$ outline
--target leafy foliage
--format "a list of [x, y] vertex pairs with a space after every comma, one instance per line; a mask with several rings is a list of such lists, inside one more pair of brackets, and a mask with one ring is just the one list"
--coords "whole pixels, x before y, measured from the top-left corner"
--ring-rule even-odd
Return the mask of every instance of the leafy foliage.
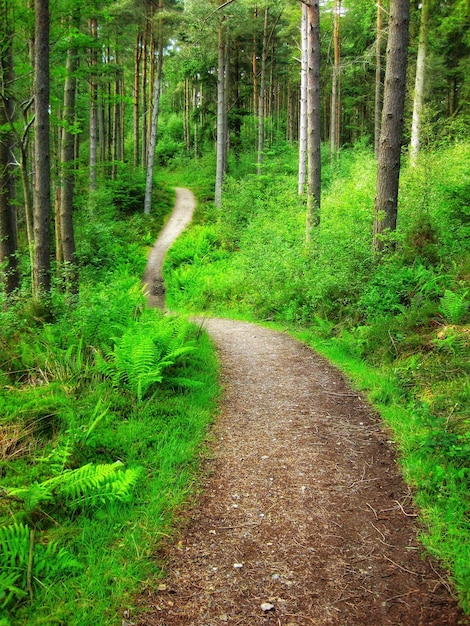
[[447, 289], [444, 294], [444, 295], [440, 300], [440, 305], [439, 310], [448, 324], [460, 324], [467, 314], [469, 307], [469, 303], [467, 298], [468, 294], [468, 290], [464, 290], [459, 294]]
[[35, 533], [26, 524], [18, 523], [0, 527], [0, 607], [6, 608], [13, 603], [23, 599], [32, 593], [32, 585], [37, 583], [48, 584], [54, 579], [77, 572], [83, 568], [72, 554], [52, 541], [44, 545], [35, 541]]
[[163, 382], [164, 371], [178, 363], [195, 349], [194, 343], [187, 339], [189, 327], [182, 319], [173, 317], [162, 317], [143, 321], [137, 321], [128, 328], [121, 337], [117, 339], [114, 347], [106, 352], [106, 359], [99, 358], [99, 369], [110, 378], [115, 388], [125, 384], [135, 396], [139, 403], [150, 394], [155, 384]]
[[102, 464], [96, 465], [88, 464], [74, 470], [65, 470], [58, 475], [40, 483], [35, 482], [26, 487], [17, 488], [9, 490], [9, 495], [18, 498], [24, 502], [26, 510], [31, 511], [44, 503], [53, 503], [57, 504], [61, 502], [72, 509], [91, 506], [96, 506], [116, 502], [124, 502], [130, 500], [132, 490], [142, 472], [140, 468], [122, 470], [123, 464], [120, 460], [112, 464]]
[[[216, 365], [210, 343], [188, 323], [148, 310], [140, 283], [148, 245], [153, 244], [173, 196], [158, 185], [155, 211], [149, 216], [126, 216], [113, 205], [110, 189], [100, 189], [76, 212], [81, 268], [80, 300], [70, 307], [58, 291], [53, 293], [53, 305], [48, 316], [22, 296], [6, 310], [0, 309], [0, 473], [3, 481], [0, 502], [0, 529], [23, 526], [30, 531], [7, 531], [18, 537], [16, 549], [26, 566], [17, 581], [17, 571], [1, 570], [3, 554], [0, 547], [0, 623], [17, 624], [63, 623], [72, 624], [111, 623], [113, 608], [127, 601], [142, 579], [155, 573], [156, 565], [149, 557], [162, 533], [167, 533], [174, 510], [187, 497], [216, 394]], [[125, 353], [135, 337], [139, 345], [145, 345], [146, 335], [152, 340], [152, 364], [147, 370], [129, 362]], [[32, 529], [35, 535], [34, 562], [46, 561], [40, 572], [31, 570], [31, 587], [24, 583], [24, 571], [27, 578]], [[84, 568], [74, 569], [65, 557], [76, 553]], [[158, 392], [158, 401], [136, 403], [136, 393], [147, 399]], [[96, 363], [110, 367], [106, 375]], [[64, 581], [69, 572], [77, 575]]]

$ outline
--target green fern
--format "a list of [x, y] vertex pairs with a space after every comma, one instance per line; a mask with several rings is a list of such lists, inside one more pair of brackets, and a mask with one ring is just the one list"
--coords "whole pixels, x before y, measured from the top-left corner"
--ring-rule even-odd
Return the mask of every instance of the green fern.
[[128, 501], [131, 497], [131, 491], [141, 474], [141, 468], [122, 470], [123, 463], [119, 461], [114, 463], [94, 465], [90, 463], [74, 470], [66, 470], [54, 477], [40, 483], [33, 483], [27, 487], [10, 489], [8, 494], [22, 500], [26, 509], [30, 511], [38, 507], [45, 502], [54, 503], [61, 503], [71, 509], [88, 506], [96, 506], [113, 502], [121, 502]]
[[149, 395], [154, 385], [164, 382], [165, 370], [176, 364], [195, 349], [194, 343], [187, 339], [189, 326], [183, 319], [173, 318], [159, 318], [133, 324], [116, 342], [114, 348], [105, 354], [105, 359], [98, 357], [98, 367], [100, 371], [110, 378], [114, 386], [127, 385], [139, 402]]
[[447, 324], [460, 324], [463, 320], [468, 310], [469, 304], [467, 300], [468, 290], [466, 290], [460, 293], [456, 293], [449, 290], [446, 290], [443, 297], [440, 300], [440, 304], [439, 311], [443, 316]]
[[27, 596], [26, 586], [27, 582], [27, 564], [29, 560], [30, 544], [30, 531], [28, 527], [22, 524], [16, 524], [5, 527], [0, 527], [0, 607], [5, 608], [15, 599], [20, 599]]
[[57, 494], [56, 498], [62, 498], [69, 507], [74, 508], [86, 506], [95, 506], [108, 503], [128, 501], [131, 497], [131, 490], [137, 481], [141, 473], [141, 468], [122, 470], [123, 464], [120, 460], [111, 464], [101, 464], [97, 465], [87, 464], [75, 470], [67, 470], [59, 476], [50, 479], [46, 482]]
[[66, 550], [55, 542], [50, 542], [46, 545], [35, 542], [35, 533], [26, 525], [20, 523], [0, 527], [0, 608], [6, 608], [20, 601], [32, 593], [32, 586], [35, 582], [46, 583], [67, 573], [73, 573], [83, 568], [81, 564]]
[[25, 509], [28, 511], [32, 511], [45, 502], [54, 502], [54, 496], [51, 489], [43, 483], [39, 483], [36, 481], [25, 487], [15, 488], [8, 490], [8, 495], [12, 496], [22, 501]]

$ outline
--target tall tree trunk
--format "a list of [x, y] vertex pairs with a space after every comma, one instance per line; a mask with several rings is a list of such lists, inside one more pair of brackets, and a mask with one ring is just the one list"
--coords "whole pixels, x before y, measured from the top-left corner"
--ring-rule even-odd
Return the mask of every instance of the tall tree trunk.
[[120, 92], [121, 96], [119, 109], [120, 117], [120, 125], [121, 133], [120, 131], [119, 154], [119, 160], [124, 163], [126, 159], [125, 148], [125, 108], [126, 96], [125, 89], [124, 70], [121, 70], [120, 85]]
[[258, 117], [259, 95], [258, 86], [258, 72], [257, 49], [258, 45], [257, 38], [256, 27], [256, 23], [258, 16], [258, 9], [255, 5], [254, 12], [254, 20], [253, 49], [252, 61], [253, 83], [253, 115], [255, 119]]
[[412, 166], [416, 165], [417, 160], [420, 147], [420, 141], [425, 80], [427, 51], [427, 43], [429, 24], [429, 9], [430, 5], [429, 0], [422, 0], [421, 15], [416, 71], [412, 120], [412, 126], [410, 148], [410, 162]]
[[[61, 235], [60, 216], [61, 194], [61, 188], [60, 185], [54, 188], [53, 210], [55, 242], [55, 262], [57, 279], [60, 280], [63, 267], [63, 252]], [[56, 159], [56, 160], [58, 164], [58, 159]]]
[[[274, 81], [275, 55], [275, 41], [273, 36], [270, 43], [271, 53], [271, 61], [269, 65], [269, 83], [267, 91], [266, 89], [265, 108], [266, 116], [270, 118], [274, 117], [274, 105], [275, 94]], [[268, 54], [266, 54], [266, 62], [267, 64]], [[273, 127], [273, 123], [271, 123], [271, 130]], [[270, 138], [271, 143], [273, 138]]]
[[[70, 295], [76, 295], [78, 291], [78, 266], [76, 254], [73, 220], [73, 207], [75, 178], [74, 147], [75, 137], [72, 131], [75, 120], [76, 82], [75, 74], [78, 66], [78, 52], [76, 43], [72, 40], [67, 51], [66, 72], [66, 78], [64, 88], [64, 101], [63, 118], [64, 124], [61, 148], [60, 169], [60, 206], [59, 210], [60, 220], [60, 235], [64, 265], [64, 275], [66, 291]], [[72, 20], [72, 25], [78, 30], [80, 22], [80, 13], [76, 8]]]
[[341, 0], [335, 0], [334, 7], [334, 60], [332, 80], [331, 114], [330, 125], [330, 147], [332, 155], [339, 151], [340, 141], [339, 135], [340, 133], [340, 24]]
[[101, 165], [101, 170], [105, 171], [103, 166], [106, 160], [106, 152], [107, 154], [106, 146], [107, 142], [106, 123], [105, 88], [104, 84], [99, 91], [97, 111], [98, 127], [98, 140], [99, 158], [98, 160]]
[[257, 175], [261, 175], [262, 171], [262, 163], [264, 146], [265, 128], [265, 111], [266, 89], [266, 70], [268, 46], [268, 28], [269, 8], [267, 4], [265, 11], [264, 19], [263, 40], [261, 66], [261, 76], [259, 102], [259, 116], [258, 139]]
[[34, 76], [35, 116], [34, 126], [35, 132], [34, 154], [35, 175], [34, 213], [33, 217], [34, 227], [34, 296], [41, 301], [47, 301], [51, 292], [50, 237], [51, 191], [50, 186], [50, 135], [49, 112], [50, 79], [49, 58], [49, 0], [35, 0], [35, 53]]
[[298, 180], [298, 191], [299, 195], [305, 194], [305, 189], [307, 178], [307, 81], [308, 59], [308, 32], [307, 5], [302, 2], [301, 35], [301, 71], [300, 94], [299, 133], [299, 157]]
[[186, 152], [189, 155], [191, 147], [191, 132], [190, 128], [191, 100], [190, 78], [187, 75], [185, 78], [185, 104], [183, 120], [184, 137]]
[[[163, 25], [161, 19], [159, 20], [158, 53], [156, 74], [154, 86], [152, 115], [151, 124], [151, 133], [149, 145], [149, 152], [147, 160], [146, 189], [144, 204], [144, 213], [150, 213], [152, 200], [153, 175], [154, 167], [155, 150], [156, 146], [158, 126], [159, 106], [163, 61]], [[159, 12], [163, 13], [163, 0], [159, 0]]]
[[222, 201], [222, 190], [224, 175], [225, 126], [225, 113], [224, 109], [225, 95], [225, 78], [224, 74], [225, 64], [225, 49], [223, 37], [223, 24], [220, 20], [218, 31], [218, 71], [217, 104], [217, 128], [216, 151], [216, 170], [215, 193], [215, 206], [220, 208]]
[[374, 147], [375, 157], [378, 158], [380, 137], [382, 105], [382, 41], [383, 37], [382, 18], [382, 13], [383, 9], [382, 4], [382, 0], [377, 0], [377, 22], [376, 45], [376, 63], [375, 86], [375, 101], [374, 124]]
[[197, 160], [199, 148], [198, 144], [199, 139], [198, 137], [199, 131], [198, 124], [198, 120], [196, 116], [197, 106], [198, 106], [197, 101], [198, 94], [197, 93], [197, 84], [193, 79], [192, 90], [192, 106], [194, 114], [194, 124], [193, 128], [194, 144], [193, 148], [194, 150], [194, 156]]
[[138, 167], [140, 160], [140, 125], [139, 121], [140, 117], [140, 110], [141, 106], [140, 101], [140, 80], [143, 43], [143, 35], [142, 31], [139, 31], [136, 42], [135, 55], [135, 63], [133, 104], [134, 120], [134, 167]]
[[381, 130], [378, 160], [377, 165], [377, 179], [373, 241], [374, 250], [381, 251], [384, 247], [383, 235], [396, 230], [401, 148], [402, 143], [404, 107], [406, 86], [406, 71], [409, 28], [410, 0], [391, 0], [390, 9], [388, 45]]
[[25, 212], [26, 231], [27, 235], [31, 270], [31, 278], [33, 282], [34, 256], [34, 233], [33, 214], [34, 210], [33, 205], [33, 195], [29, 165], [30, 146], [29, 145], [29, 132], [31, 127], [34, 122], [34, 116], [29, 120], [27, 119], [28, 109], [23, 111], [25, 127], [22, 136], [17, 132], [12, 116], [10, 119], [10, 126], [13, 130], [19, 150], [20, 156], [20, 171], [22, 187], [23, 191]]
[[0, 278], [6, 297], [13, 295], [19, 287], [20, 281], [17, 256], [16, 211], [12, 200], [13, 190], [13, 176], [11, 168], [12, 133], [9, 127], [12, 116], [10, 89], [13, 78], [12, 33], [8, 12], [7, 0], [0, 0], [0, 26], [2, 34], [0, 42], [0, 188]]
[[[112, 178], [115, 179], [117, 175], [118, 162], [123, 162], [123, 152], [122, 148], [123, 144], [123, 129], [122, 120], [123, 98], [123, 83], [122, 70], [118, 70], [114, 82], [114, 90], [113, 97], [114, 101], [112, 114], [113, 120], [113, 127], [114, 129], [112, 147], [112, 159], [113, 163], [112, 168]], [[119, 66], [119, 60], [118, 51], [115, 51], [116, 63]]]
[[319, 0], [308, 0], [307, 10], [308, 20], [308, 62], [307, 85], [307, 118], [308, 156], [306, 234], [306, 240], [310, 241], [312, 228], [319, 225], [320, 221], [321, 166], [320, 139], [321, 118], [320, 69], [320, 19]]
[[154, 31], [154, 26], [155, 3], [152, 1], [149, 8], [149, 16], [148, 18], [150, 26], [149, 31], [149, 67], [150, 71], [149, 82], [149, 97], [148, 112], [147, 119], [148, 117], [147, 127], [147, 147], [150, 141], [153, 109], [153, 95], [155, 87], [155, 77], [157, 48], [157, 44]]
[[[96, 190], [96, 177], [98, 142], [98, 88], [96, 72], [97, 70], [97, 51], [96, 47], [92, 47], [90, 51], [90, 63], [91, 67], [90, 80], [90, 120], [89, 124], [90, 128], [89, 167], [90, 173], [90, 191]], [[94, 42], [97, 42], [98, 36], [98, 27], [96, 17], [89, 19], [89, 32]]]
[[[30, 135], [30, 131], [34, 126], [35, 117], [34, 113], [35, 105], [33, 96], [30, 104], [22, 108], [24, 120], [24, 130], [19, 144], [21, 157], [20, 166], [25, 205], [26, 223], [29, 248], [31, 283], [34, 289], [34, 204], [33, 198], [34, 178], [33, 164], [34, 162], [34, 143], [29, 141]], [[28, 50], [31, 66], [34, 72], [36, 41], [35, 26], [33, 22], [31, 29], [29, 27]], [[28, 0], [28, 7], [31, 15], [35, 14], [35, 0]], [[28, 111], [31, 110], [31, 118], [28, 120]]]
[[199, 86], [198, 104], [199, 108], [199, 124], [201, 136], [201, 144], [202, 142], [202, 134], [204, 127], [205, 122], [204, 109], [204, 103], [205, 93], [202, 79], [201, 81], [200, 79]]
[[146, 8], [146, 19], [144, 32], [143, 45], [142, 76], [142, 133], [141, 148], [142, 154], [141, 158], [142, 162], [142, 166], [145, 170], [147, 166], [148, 148], [147, 136], [148, 128], [148, 87], [147, 80], [149, 57], [149, 42], [150, 32], [149, 21], [147, 12], [149, 8]]
[[235, 51], [233, 75], [233, 89], [234, 111], [235, 113], [233, 121], [233, 140], [231, 146], [237, 160], [239, 159], [241, 147], [241, 131], [242, 125], [240, 111], [241, 107], [240, 106], [240, 41], [235, 41]]
[[106, 135], [104, 139], [105, 147], [105, 159], [107, 166], [107, 170], [111, 176], [112, 174], [112, 166], [114, 143], [114, 121], [113, 108], [114, 90], [116, 63], [114, 54], [108, 45], [107, 50], [107, 63], [109, 67], [107, 74], [106, 96], [103, 103], [105, 123], [105, 131]]
[[224, 117], [223, 140], [223, 171], [225, 176], [228, 166], [229, 129], [228, 115], [229, 109], [229, 98], [231, 74], [230, 70], [231, 60], [230, 56], [231, 50], [229, 36], [225, 46], [224, 63], [225, 64], [224, 75], [225, 82], [224, 89], [224, 101], [223, 105]]

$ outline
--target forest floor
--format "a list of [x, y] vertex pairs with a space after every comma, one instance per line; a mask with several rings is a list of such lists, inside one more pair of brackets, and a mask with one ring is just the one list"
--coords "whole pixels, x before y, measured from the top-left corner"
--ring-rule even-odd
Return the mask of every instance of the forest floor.
[[[138, 599], [141, 612], [131, 620], [140, 626], [219, 626], [223, 624], [299, 626], [315, 625], [428, 626], [470, 624], [452, 596], [445, 574], [424, 552], [416, 538], [420, 530], [410, 492], [401, 477], [389, 432], [368, 404], [352, 390], [335, 368], [301, 343], [279, 332], [237, 320], [198, 318], [199, 322], [211, 335], [220, 357], [223, 394], [200, 495], [181, 515], [182, 521], [178, 537], [165, 543], [157, 556], [168, 577], [149, 583]], [[160, 306], [165, 302], [161, 270], [165, 252], [191, 218], [194, 204], [192, 193], [179, 188], [174, 213], [150, 255], [145, 277], [150, 289], [149, 304]]]

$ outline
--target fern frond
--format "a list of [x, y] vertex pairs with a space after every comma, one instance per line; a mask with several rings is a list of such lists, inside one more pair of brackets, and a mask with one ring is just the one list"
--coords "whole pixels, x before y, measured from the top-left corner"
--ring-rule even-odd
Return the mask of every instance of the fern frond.
[[13, 488], [8, 490], [8, 494], [22, 500], [27, 511], [31, 511], [44, 502], [52, 501], [54, 499], [52, 489], [45, 483], [32, 482], [28, 487]]
[[101, 464], [95, 465], [90, 463], [73, 470], [69, 469], [41, 483], [34, 483], [27, 487], [8, 490], [8, 494], [23, 500], [26, 510], [32, 510], [42, 503], [62, 501], [64, 505], [73, 509], [85, 506], [96, 506], [117, 501], [122, 502], [130, 499], [132, 489], [141, 474], [141, 468], [124, 470], [122, 461], [118, 461], [111, 464]]
[[94, 431], [97, 427], [103, 420], [108, 414], [109, 410], [109, 405], [103, 408], [103, 402], [101, 398], [100, 398], [95, 406], [90, 425], [88, 427], [85, 434], [85, 439], [88, 439], [92, 435]]
[[[28, 571], [33, 580], [47, 582], [56, 577], [62, 576], [67, 572], [71, 573], [83, 567], [65, 548], [59, 548], [56, 542], [50, 542], [46, 545], [34, 543], [34, 536], [28, 526], [20, 523], [0, 527], [0, 607], [4, 608], [22, 599], [28, 595]], [[32, 550], [32, 559], [29, 558]]]
[[67, 573], [74, 573], [83, 569], [83, 565], [66, 549], [58, 546], [57, 542], [49, 542], [46, 546], [39, 544], [35, 545], [34, 563], [34, 567], [33, 571], [35, 578], [44, 578], [49, 581], [60, 577]]
[[4, 608], [14, 601], [27, 596], [27, 571], [29, 559], [30, 547], [30, 529], [25, 525], [20, 523], [0, 528], [0, 604]]
[[90, 463], [73, 470], [66, 470], [60, 475], [49, 479], [46, 484], [55, 489], [58, 495], [62, 495], [67, 499], [75, 499], [90, 490], [97, 489], [101, 483], [105, 482], [107, 477], [115, 472], [117, 468], [123, 466], [122, 462], [118, 461], [111, 464], [94, 465]]
[[118, 461], [114, 463], [94, 465], [90, 463], [74, 470], [67, 470], [58, 476], [45, 482], [56, 492], [56, 497], [64, 500], [67, 506], [74, 508], [104, 504], [116, 501], [124, 501], [131, 498], [131, 489], [137, 481], [141, 473], [141, 469], [132, 469], [122, 470], [123, 463]]
[[440, 300], [440, 305], [439, 310], [448, 324], [460, 324], [468, 311], [469, 305], [467, 300], [468, 290], [466, 290], [460, 293], [456, 293], [446, 289], [444, 295]]
[[185, 377], [180, 377], [176, 376], [168, 379], [169, 384], [173, 387], [179, 387], [183, 389], [197, 389], [203, 387], [203, 382], [199, 381]]
[[180, 362], [187, 355], [195, 350], [195, 345], [187, 337], [190, 328], [187, 322], [179, 318], [154, 318], [150, 320], [136, 322], [129, 328], [116, 343], [112, 350], [97, 358], [97, 366], [101, 372], [110, 378], [113, 385], [117, 387], [127, 385], [140, 403], [149, 394], [154, 385], [162, 383], [165, 377], [164, 371]]
[[99, 504], [106, 504], [116, 502], [128, 502], [131, 498], [131, 491], [140, 477], [142, 472], [141, 469], [128, 469], [126, 470], [120, 470], [107, 480], [105, 485], [103, 485], [97, 494], [89, 494], [86, 499], [79, 503], [81, 506], [86, 505], [95, 506]]

